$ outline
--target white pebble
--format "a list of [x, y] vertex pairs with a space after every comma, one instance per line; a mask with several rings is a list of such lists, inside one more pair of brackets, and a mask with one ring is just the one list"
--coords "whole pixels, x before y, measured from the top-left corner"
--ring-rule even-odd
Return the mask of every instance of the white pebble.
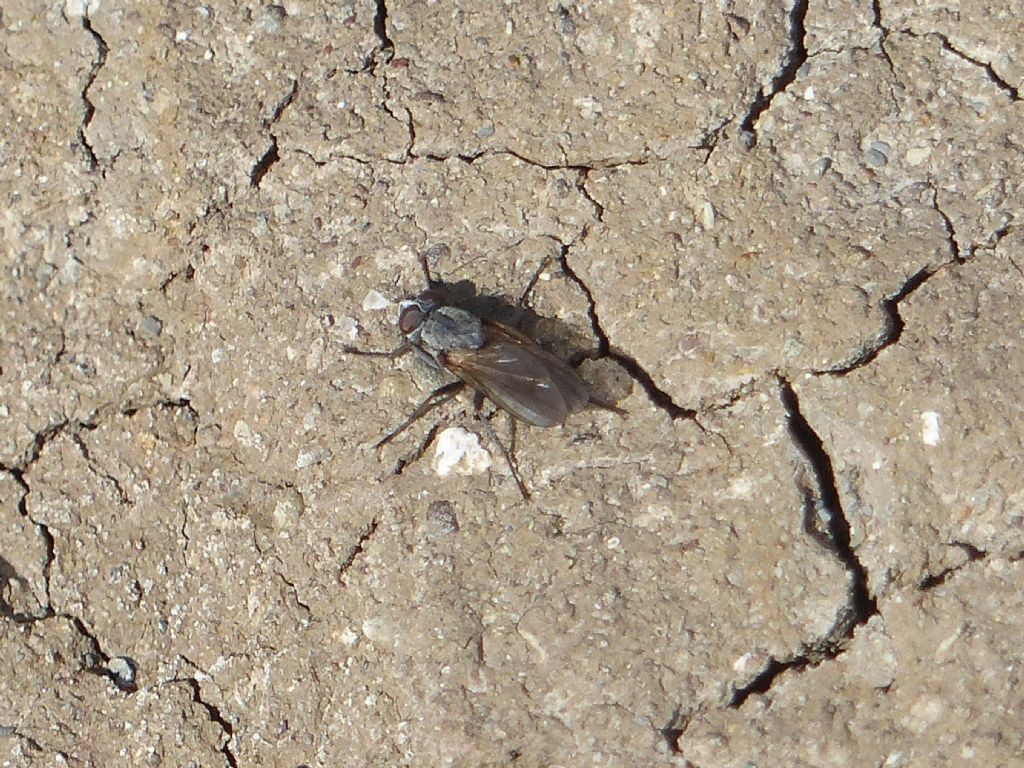
[[362, 307], [364, 311], [382, 310], [390, 307], [391, 303], [388, 299], [375, 289], [371, 289], [363, 300]]
[[932, 411], [922, 412], [920, 417], [922, 425], [922, 440], [925, 445], [934, 446], [938, 445], [941, 440], [939, 422], [939, 413]]
[[486, 472], [491, 466], [492, 460], [488, 451], [482, 447], [478, 436], [461, 427], [450, 427], [443, 430], [437, 438], [434, 455], [431, 462], [432, 469], [440, 476], [446, 476], [454, 472], [461, 475], [468, 475]]

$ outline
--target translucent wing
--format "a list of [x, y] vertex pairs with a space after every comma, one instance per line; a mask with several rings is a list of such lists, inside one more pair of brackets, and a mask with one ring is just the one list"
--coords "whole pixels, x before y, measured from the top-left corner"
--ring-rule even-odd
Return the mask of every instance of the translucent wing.
[[547, 427], [562, 423], [569, 414], [584, 407], [590, 399], [586, 386], [572, 367], [544, 350], [528, 337], [508, 327], [494, 323], [485, 322], [486, 342], [480, 349], [451, 349], [445, 355], [444, 364], [457, 376], [489, 397], [496, 403], [519, 419], [536, 426]]

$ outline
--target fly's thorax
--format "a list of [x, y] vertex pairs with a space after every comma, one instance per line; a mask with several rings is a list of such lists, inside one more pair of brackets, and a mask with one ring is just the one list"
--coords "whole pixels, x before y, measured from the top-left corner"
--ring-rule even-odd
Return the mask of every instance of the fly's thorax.
[[429, 312], [419, 327], [418, 342], [435, 355], [454, 349], [480, 349], [484, 344], [486, 339], [481, 319], [468, 311], [452, 306], [439, 306]]

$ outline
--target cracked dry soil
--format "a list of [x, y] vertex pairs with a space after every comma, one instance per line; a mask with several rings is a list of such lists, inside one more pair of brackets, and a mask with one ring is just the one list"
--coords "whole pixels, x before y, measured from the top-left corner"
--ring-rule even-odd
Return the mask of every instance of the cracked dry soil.
[[[0, 51], [8, 117], [0, 135], [3, 256], [0, 374], [0, 764], [100, 766], [915, 766], [1024, 764], [1022, 672], [1024, 513], [1022, 256], [1024, 25], [1013, 1], [933, 2], [533, 3], [298, 2], [275, 5], [12, 0], [0, 10]], [[439, 275], [508, 301], [529, 289], [530, 330], [629, 415], [586, 410], [554, 430], [520, 429], [514, 452], [534, 500], [526, 505], [497, 453], [489, 471], [438, 477], [429, 438], [447, 424], [478, 430], [469, 398], [456, 399], [377, 454], [368, 447], [436, 384], [414, 359], [392, 365], [343, 351], [394, 345], [394, 301], [422, 288], [416, 255], [427, 250]]]

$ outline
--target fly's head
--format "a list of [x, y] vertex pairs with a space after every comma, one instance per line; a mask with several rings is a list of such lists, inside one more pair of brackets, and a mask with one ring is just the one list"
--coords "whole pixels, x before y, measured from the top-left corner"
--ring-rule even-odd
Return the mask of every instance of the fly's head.
[[408, 342], [414, 345], [419, 345], [424, 325], [430, 316], [438, 308], [437, 299], [425, 292], [414, 299], [403, 300], [400, 304], [399, 314], [397, 322], [400, 331]]
[[474, 314], [458, 307], [443, 303], [443, 296], [429, 289], [415, 298], [401, 302], [398, 323], [399, 329], [408, 343], [418, 348], [439, 363], [445, 352], [455, 349], [481, 349], [486, 339], [482, 320]]

